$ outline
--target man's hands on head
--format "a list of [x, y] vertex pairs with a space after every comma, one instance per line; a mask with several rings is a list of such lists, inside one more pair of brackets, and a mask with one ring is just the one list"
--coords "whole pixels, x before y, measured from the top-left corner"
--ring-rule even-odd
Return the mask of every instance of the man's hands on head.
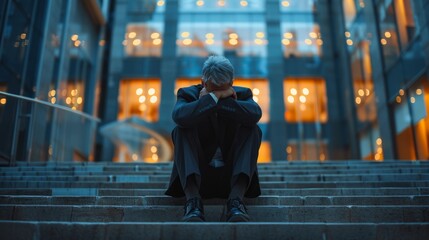
[[[237, 99], [237, 96], [235, 90], [231, 87], [229, 87], [225, 89], [210, 91], [213, 93], [214, 93], [217, 98], [220, 99], [231, 97], [232, 97], [235, 99]], [[201, 99], [201, 97], [206, 95], [210, 93], [206, 88], [203, 88], [200, 92], [199, 98], [200, 97]]]

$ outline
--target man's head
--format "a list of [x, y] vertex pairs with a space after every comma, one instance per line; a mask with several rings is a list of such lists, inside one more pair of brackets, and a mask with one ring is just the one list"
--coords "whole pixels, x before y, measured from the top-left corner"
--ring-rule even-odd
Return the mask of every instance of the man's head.
[[232, 86], [233, 80], [234, 70], [232, 65], [230, 61], [226, 58], [222, 56], [210, 56], [205, 62], [203, 66], [202, 73], [202, 85], [206, 88], [208, 92], [219, 90], [224, 90]]

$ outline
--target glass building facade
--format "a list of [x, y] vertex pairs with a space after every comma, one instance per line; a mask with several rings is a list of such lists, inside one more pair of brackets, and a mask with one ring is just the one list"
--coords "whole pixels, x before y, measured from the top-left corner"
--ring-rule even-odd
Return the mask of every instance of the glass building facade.
[[[77, 112], [100, 118], [102, 122], [94, 153], [78, 148], [72, 151], [75, 159], [126, 162], [132, 161], [163, 162], [172, 160], [172, 145], [169, 134], [174, 127], [171, 116], [178, 88], [201, 82], [201, 66], [209, 55], [222, 55], [231, 60], [235, 70], [235, 84], [252, 89], [254, 100], [262, 107], [263, 115], [259, 125], [264, 133], [258, 162], [279, 161], [361, 159], [375, 161], [387, 159], [401, 159], [406, 160], [429, 159], [429, 80], [429, 1], [421, 0], [184, 0], [39, 1], [7, 0], [0, 3], [0, 57], [0, 91], [38, 99], [49, 104], [63, 106]], [[53, 125], [59, 118], [30, 108], [22, 110], [31, 112], [33, 117], [27, 124], [44, 123], [35, 131], [26, 131], [26, 125], [6, 117], [11, 112], [5, 106], [12, 101], [0, 95], [0, 120], [5, 129], [12, 129], [18, 124], [22, 129], [22, 142], [39, 142], [43, 152], [38, 155], [42, 160], [55, 157], [55, 136], [66, 134]], [[14, 132], [2, 129], [9, 139], [13, 138]], [[6, 147], [11, 140], [3, 140]]]

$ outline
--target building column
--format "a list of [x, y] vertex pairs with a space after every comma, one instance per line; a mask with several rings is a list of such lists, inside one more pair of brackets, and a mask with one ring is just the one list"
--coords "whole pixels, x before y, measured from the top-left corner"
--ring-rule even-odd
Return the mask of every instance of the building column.
[[376, 97], [377, 115], [378, 124], [382, 141], [384, 159], [395, 159], [395, 137], [393, 133], [394, 126], [389, 107], [387, 91], [387, 85], [384, 71], [384, 67], [382, 48], [379, 39], [380, 34], [377, 24], [378, 21], [375, 3], [371, 2], [364, 8], [365, 17], [365, 21], [367, 25], [367, 32], [371, 38], [369, 38], [370, 44], [371, 65], [373, 73], [372, 73], [374, 85], [374, 92]]
[[159, 123], [160, 128], [167, 132], [162, 134], [169, 134], [173, 126], [172, 115], [172, 111], [176, 100], [174, 92], [177, 75], [176, 36], [177, 36], [179, 8], [178, 0], [170, 0], [166, 2], [164, 32], [164, 41], [162, 51], [161, 69], [160, 73], [161, 81], [161, 100], [159, 109]]
[[280, 21], [281, 17], [279, 1], [277, 0], [266, 0], [266, 27], [268, 44], [267, 49], [267, 66], [270, 95], [270, 121], [268, 124], [268, 134], [267, 138], [271, 144], [271, 155], [272, 161], [277, 161], [286, 160], [286, 150], [287, 138], [285, 118], [284, 119], [285, 109], [283, 87], [284, 76], [283, 67], [283, 52], [279, 50], [282, 49], [281, 42], [281, 36]]

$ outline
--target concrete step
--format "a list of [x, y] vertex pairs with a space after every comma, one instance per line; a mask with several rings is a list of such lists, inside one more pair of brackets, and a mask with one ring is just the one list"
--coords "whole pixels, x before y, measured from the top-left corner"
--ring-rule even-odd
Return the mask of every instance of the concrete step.
[[[429, 205], [413, 206], [259, 206], [249, 205], [248, 210], [253, 222], [319, 222], [356, 223], [417, 222], [429, 222]], [[80, 222], [163, 222], [180, 221], [183, 214], [183, 206], [97, 206], [93, 205], [87, 206], [43, 205], [0, 205], [0, 220], [31, 221], [57, 221]], [[218, 222], [224, 220], [224, 206], [216, 205], [206, 205], [205, 210], [206, 220], [210, 222]]]
[[[363, 182], [372, 181], [399, 181], [403, 180], [408, 181], [416, 181], [429, 180], [429, 174], [404, 174], [398, 173], [394, 174], [390, 173], [386, 174], [365, 174], [329, 174], [311, 175], [309, 174], [301, 176], [295, 175], [296, 176], [284, 175], [263, 175], [259, 176], [260, 181], [270, 182], [277, 181], [317, 181], [321, 182], [338, 181], [365, 181]], [[0, 181], [51, 181], [86, 182], [86, 181], [90, 182], [94, 181], [101, 182], [168, 182], [171, 176], [163, 175], [143, 175], [137, 174], [135, 175], [120, 175], [98, 176], [18, 176], [7, 176], [0, 177]]]
[[129, 222], [125, 223], [98, 223], [52, 222], [10, 221], [0, 221], [0, 232], [7, 233], [2, 236], [4, 240], [27, 239], [41, 240], [74, 239], [78, 236], [81, 240], [106, 239], [124, 239], [131, 240], [144, 238], [149, 240], [156, 239], [176, 239], [180, 240], [197, 239], [235, 239], [239, 240], [260, 239], [292, 239], [313, 240], [318, 239], [341, 240], [348, 239], [353, 240], [370, 239], [378, 240], [393, 239], [426, 240], [429, 235], [429, 223], [352, 223], [258, 223], [240, 223], [236, 224], [224, 223], [182, 223], [162, 222], [140, 223]]
[[[325, 196], [305, 196], [301, 197], [281, 196], [263, 196], [252, 199], [245, 199], [244, 201], [248, 206], [252, 205], [279, 206], [324, 205], [328, 206], [343, 205], [364, 205], [368, 206], [377, 205], [429, 205], [429, 195], [413, 196]], [[124, 197], [112, 196], [91, 197], [77, 196], [5, 196], [0, 196], [0, 204], [7, 205], [32, 205], [36, 204], [45, 205], [107, 205], [138, 206], [157, 206], [161, 205], [172, 206], [183, 206], [185, 199], [179, 198], [173, 198], [165, 196], [128, 196]], [[208, 205], [220, 205], [224, 204], [225, 200], [221, 199], [211, 199], [203, 201]]]
[[[393, 195], [402, 196], [429, 195], [429, 187], [410, 187], [408, 188], [314, 188], [292, 189], [265, 188], [261, 189], [262, 195], [295, 196], [375, 196], [389, 196]], [[104, 188], [100, 189], [96, 188], [18, 188], [0, 188], [0, 195], [14, 195], [51, 196], [145, 196], [150, 195], [161, 196], [165, 194], [165, 189], [114, 189]]]
[[[138, 189], [151, 189], [155, 188], [162, 189], [166, 189], [169, 183], [165, 182], [78, 182], [56, 181], [2, 181], [0, 184], [0, 188], [112, 188], [131, 189], [129, 188]], [[369, 188], [392, 187], [429, 187], [429, 181], [425, 180], [423, 181], [389, 181], [385, 182], [371, 181], [367, 182], [357, 181], [348, 181], [344, 182], [340, 181], [322, 182], [295, 182], [291, 181], [289, 182], [260, 182], [262, 188]]]
[[[390, 168], [376, 168], [354, 169], [328, 169], [324, 170], [318, 169], [304, 169], [300, 170], [286, 169], [265, 169], [259, 170], [259, 175], [286, 175], [321, 174], [358, 174], [395, 173], [429, 173], [429, 167], [424, 167], [412, 166], [414, 167]], [[35, 170], [24, 170], [20, 171], [11, 169], [12, 170], [0, 172], [0, 176], [87, 176], [91, 175], [96, 176], [108, 176], [116, 173], [115, 172], [99, 171], [91, 171], [57, 170], [53, 169]], [[171, 170], [141, 169], [135, 169], [130, 171], [124, 171], [118, 172], [122, 175], [170, 175]]]

